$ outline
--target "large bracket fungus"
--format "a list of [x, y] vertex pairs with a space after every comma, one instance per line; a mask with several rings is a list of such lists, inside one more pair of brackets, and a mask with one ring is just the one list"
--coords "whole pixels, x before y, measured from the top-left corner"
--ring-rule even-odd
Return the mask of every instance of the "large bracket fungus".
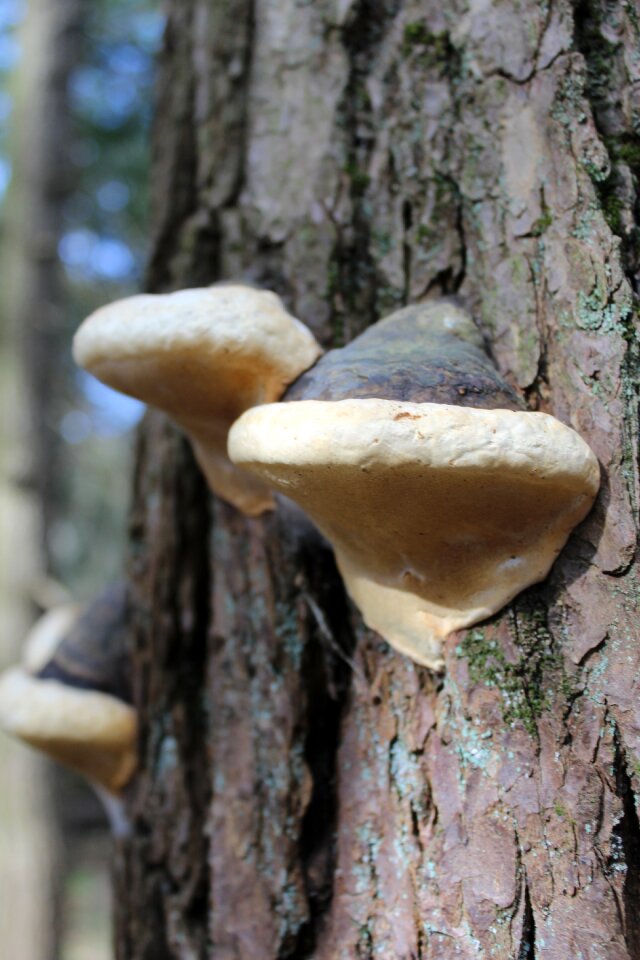
[[441, 300], [403, 309], [370, 328], [347, 347], [328, 353], [290, 388], [282, 402], [248, 409], [230, 430], [228, 450], [232, 461], [299, 504], [333, 545], [346, 588], [367, 622], [396, 648], [434, 670], [442, 667], [442, 639], [451, 632], [472, 625], [496, 612], [524, 588], [544, 578], [572, 530], [587, 514], [599, 487], [599, 468], [594, 454], [578, 434], [548, 414], [524, 411], [516, 393], [504, 382], [482, 349], [482, 339], [468, 315], [455, 302]]
[[126, 645], [129, 623], [129, 605], [126, 587], [114, 584], [83, 611], [62, 611], [54, 618], [50, 614], [36, 625], [27, 640], [22, 666], [9, 669], [0, 676], [0, 726], [6, 731], [88, 778], [99, 791], [117, 798], [131, 779], [137, 767], [137, 714], [132, 705]]
[[261, 481], [230, 464], [226, 452], [227, 433], [233, 421], [249, 407], [278, 400], [291, 382], [316, 361], [322, 351], [310, 331], [286, 311], [277, 294], [238, 284], [224, 284], [202, 289], [189, 289], [162, 295], [138, 295], [101, 308], [84, 321], [74, 338], [74, 357], [77, 363], [114, 389], [137, 398], [167, 413], [190, 436], [196, 457], [213, 492], [251, 516], [273, 507], [272, 495]]

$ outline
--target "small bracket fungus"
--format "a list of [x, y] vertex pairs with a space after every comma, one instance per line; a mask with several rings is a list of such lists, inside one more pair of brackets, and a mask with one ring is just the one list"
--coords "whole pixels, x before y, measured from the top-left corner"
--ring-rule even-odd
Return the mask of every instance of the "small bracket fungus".
[[289, 389], [284, 402], [247, 410], [229, 432], [230, 459], [299, 504], [334, 546], [336, 558], [348, 590], [368, 626], [378, 631], [397, 649], [434, 670], [442, 667], [441, 641], [449, 632], [471, 625], [493, 614], [525, 587], [545, 577], [573, 527], [588, 514], [600, 482], [596, 458], [578, 434], [549, 415], [523, 411], [514, 391], [503, 381], [481, 349], [482, 341], [470, 318], [453, 302], [442, 300], [404, 309], [375, 325], [345, 348], [330, 352]]
[[260, 481], [231, 465], [226, 453], [227, 432], [235, 419], [249, 407], [278, 400], [288, 385], [317, 359], [322, 351], [309, 330], [285, 310], [279, 297], [272, 292], [231, 284], [158, 295], [138, 295], [101, 308], [84, 321], [75, 336], [73, 350], [76, 362], [114, 389], [137, 398], [167, 413], [188, 435], [211, 490], [249, 515], [255, 515], [273, 507], [272, 495]]
[[[133, 776], [137, 765], [137, 713], [131, 705], [125, 645], [129, 613], [126, 587], [117, 584], [102, 594], [70, 623], [67, 616], [52, 617], [53, 611], [36, 624], [26, 641], [25, 666], [10, 669], [0, 676], [0, 726], [6, 731], [87, 777], [97, 787], [118, 796]], [[55, 648], [51, 632], [56, 623], [60, 630]], [[47, 648], [50, 656], [43, 656]]]

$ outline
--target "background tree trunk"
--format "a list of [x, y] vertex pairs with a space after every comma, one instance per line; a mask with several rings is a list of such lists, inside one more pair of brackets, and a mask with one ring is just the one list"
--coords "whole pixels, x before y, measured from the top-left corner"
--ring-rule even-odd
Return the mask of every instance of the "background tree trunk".
[[183, 438], [159, 416], [150, 416], [140, 442], [131, 525], [131, 566], [137, 601], [135, 675], [142, 720], [142, 769], [131, 800], [133, 835], [116, 857], [118, 957], [236, 960], [384, 958], [640, 959], [640, 728], [636, 566], [638, 343], [632, 310], [639, 263], [634, 219], [638, 172], [638, 18], [631, 3], [506, 0], [499, 4], [461, 0], [172, 0], [159, 84], [154, 185], [156, 224], [148, 287], [156, 291], [241, 276], [276, 290], [327, 346], [343, 343], [401, 303], [458, 291], [472, 308], [499, 368], [530, 403], [572, 425], [589, 441], [603, 465], [602, 495], [543, 585], [526, 592], [489, 624], [449, 638], [443, 677], [416, 666], [366, 629], [345, 597], [329, 551], [299, 516], [283, 507], [264, 519], [248, 520], [208, 496]]
[[[18, 36], [23, 58], [11, 84], [15, 110], [21, 119], [10, 143], [14, 170], [11, 193], [5, 207], [0, 238], [0, 274], [2, 278], [2, 302], [0, 306], [0, 546], [0, 668], [4, 668], [20, 658], [22, 642], [42, 604], [64, 601], [64, 592], [50, 581], [51, 561], [47, 535], [55, 510], [58, 445], [56, 437], [57, 405], [63, 360], [63, 292], [57, 253], [62, 217], [62, 204], [68, 188], [67, 131], [67, 82], [77, 47], [81, 21], [81, 0], [31, 0]], [[60, 955], [69, 835], [60, 829], [54, 802], [61, 775], [52, 766], [4, 737], [0, 746], [1, 779], [0, 824], [0, 954], [32, 960], [56, 960]]]

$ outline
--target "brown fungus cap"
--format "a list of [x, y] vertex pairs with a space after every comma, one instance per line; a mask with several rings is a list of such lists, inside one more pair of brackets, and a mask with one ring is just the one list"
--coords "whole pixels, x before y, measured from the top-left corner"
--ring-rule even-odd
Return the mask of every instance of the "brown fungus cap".
[[285, 310], [280, 298], [273, 293], [236, 283], [159, 295], [137, 295], [97, 310], [81, 326], [74, 339], [74, 358], [78, 364], [115, 389], [139, 399], [167, 413], [190, 436], [196, 457], [213, 492], [248, 514], [256, 515], [273, 506], [271, 495], [261, 482], [232, 466], [226, 455], [226, 442], [229, 426], [246, 408], [279, 399], [289, 384], [315, 361], [322, 351], [309, 330]]
[[[23, 664], [40, 678], [57, 680], [70, 686], [109, 694], [126, 703], [132, 703], [130, 641], [132, 611], [128, 585], [121, 581], [109, 585], [89, 603], [79, 608], [74, 619], [59, 636], [58, 641], [48, 660], [35, 667], [30, 667], [30, 661], [23, 655]], [[33, 633], [42, 621], [38, 621], [29, 636], [24, 653], [30, 652]]]
[[451, 404], [484, 408], [524, 409], [524, 405], [514, 390], [501, 377], [484, 350], [482, 337], [467, 313], [454, 298], [442, 298], [425, 304], [409, 306], [376, 323], [345, 347], [330, 351], [291, 385], [284, 396], [284, 401], [372, 398]]
[[[302, 400], [265, 406], [245, 412], [229, 433], [230, 459], [299, 504], [333, 545], [348, 590], [368, 625], [417, 662], [438, 670], [442, 666], [441, 641], [449, 632], [472, 625], [496, 612], [525, 587], [545, 577], [573, 527], [587, 515], [600, 483], [596, 458], [578, 434], [549, 415], [509, 409], [484, 409], [441, 403], [365, 397], [361, 399]], [[460, 348], [450, 342], [442, 376], [437, 369], [438, 336], [430, 338], [435, 350], [420, 350], [420, 333], [414, 329], [411, 377], [405, 375], [391, 358], [389, 376], [383, 384], [384, 347], [384, 320], [363, 337], [368, 359], [360, 365], [353, 341], [347, 374], [336, 360], [337, 379], [359, 378], [393, 394], [400, 382], [403, 392], [412, 378], [419, 392], [451, 390], [462, 400], [479, 396], [471, 388], [485, 372], [475, 370], [470, 378], [450, 359]], [[491, 369], [486, 375], [507, 398], [509, 389]], [[464, 337], [463, 353], [469, 346], [477, 359], [480, 347]], [[439, 301], [436, 328], [448, 311], [461, 312], [450, 304], [442, 314]], [[324, 389], [334, 389], [330, 372]], [[372, 336], [379, 338], [374, 351]]]
[[51, 612], [35, 625], [25, 642], [24, 666], [11, 669], [0, 675], [0, 727], [104, 787], [112, 794], [119, 794], [134, 774], [137, 764], [137, 714], [129, 702], [129, 677], [125, 664], [129, 609], [126, 586], [119, 584], [109, 588], [83, 610], [71, 615], [71, 609], [65, 605], [56, 621]]

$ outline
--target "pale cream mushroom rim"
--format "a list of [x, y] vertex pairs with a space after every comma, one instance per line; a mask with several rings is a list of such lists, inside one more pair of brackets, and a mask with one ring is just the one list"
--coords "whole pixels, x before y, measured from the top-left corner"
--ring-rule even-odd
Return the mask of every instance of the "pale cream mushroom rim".
[[599, 488], [599, 467], [594, 454], [578, 434], [553, 417], [544, 413], [481, 409], [440, 404], [422, 404], [374, 399], [336, 401], [305, 401], [264, 405], [247, 410], [236, 422], [229, 433], [228, 449], [231, 460], [246, 468], [259, 464], [259, 475], [268, 481], [269, 463], [291, 466], [286, 478], [273, 478], [278, 488], [296, 485], [295, 466], [307, 467], [312, 465], [328, 470], [350, 466], [362, 471], [376, 467], [389, 469], [430, 467], [435, 469], [464, 468], [474, 471], [504, 471], [516, 476], [520, 473], [529, 479], [550, 480], [592, 497]]
[[[166, 355], [181, 349], [191, 349], [230, 355], [253, 355], [274, 360], [291, 376], [297, 375], [301, 367], [299, 355], [303, 356], [303, 364], [310, 365], [322, 352], [311, 332], [303, 323], [286, 311], [279, 297], [270, 291], [235, 285], [188, 289], [166, 294], [140, 294], [105, 305], [89, 316], [74, 335], [73, 355], [79, 365], [89, 367], [100, 362]], [[291, 332], [290, 350], [282, 352], [282, 338], [287, 335], [287, 327]]]
[[225, 452], [228, 428], [241, 412], [255, 404], [279, 400], [288, 385], [315, 362], [323, 351], [308, 328], [287, 311], [277, 294], [246, 286], [232, 284], [160, 294], [145, 294], [118, 301], [98, 310], [85, 320], [75, 335], [73, 351], [76, 362], [113, 388], [165, 411], [189, 436], [196, 457], [212, 491], [248, 515], [256, 515], [273, 508], [272, 496], [262, 483], [230, 464]]
[[0, 727], [12, 735], [46, 752], [49, 746], [54, 754], [56, 745], [86, 756], [86, 762], [81, 765], [89, 770], [93, 764], [93, 756], [97, 766], [102, 766], [97, 757], [102, 751], [121, 758], [110, 761], [107, 766], [114, 772], [107, 786], [115, 791], [123, 786], [134, 772], [136, 760], [137, 715], [133, 707], [106, 693], [71, 687], [56, 680], [34, 677], [17, 666], [6, 671], [0, 677]]
[[0, 677], [0, 722], [6, 730], [18, 736], [37, 738], [43, 742], [63, 738], [71, 742], [86, 743], [98, 748], [102, 745], [109, 746], [130, 741], [136, 730], [136, 712], [131, 706], [106, 693], [68, 686], [56, 680], [33, 677], [21, 668], [11, 668]]
[[437, 670], [443, 667], [442, 644], [447, 634], [491, 616], [523, 589], [545, 577], [573, 527], [586, 516], [598, 488], [599, 466], [593, 453], [577, 433], [547, 414], [370, 399], [335, 401], [301, 401], [257, 407], [245, 413], [229, 431], [229, 457], [299, 504], [333, 545], [342, 577], [366, 624], [415, 661]]

